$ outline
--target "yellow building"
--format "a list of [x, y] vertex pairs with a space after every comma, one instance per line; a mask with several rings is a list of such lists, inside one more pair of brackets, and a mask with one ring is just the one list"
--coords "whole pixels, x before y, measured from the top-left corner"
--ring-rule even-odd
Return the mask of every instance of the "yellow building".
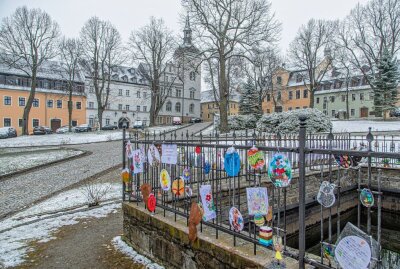
[[[202, 91], [201, 94], [201, 117], [203, 121], [213, 121], [214, 117], [215, 114], [219, 114], [219, 108], [218, 103], [215, 99], [215, 98], [214, 94], [212, 90], [207, 90], [209, 91]], [[237, 115], [239, 111], [239, 103], [240, 97], [239, 93], [236, 92], [230, 96], [228, 104], [228, 116], [233, 115]]]
[[[54, 131], [58, 128], [64, 125], [68, 125], [68, 95], [65, 89], [66, 83], [62, 78], [62, 74], [56, 71], [50, 64], [56, 64], [53, 62], [48, 64], [38, 72], [38, 78], [35, 96], [29, 116], [28, 130], [31, 134], [35, 126], [48, 126]], [[17, 131], [19, 135], [22, 133], [23, 117], [24, 108], [28, 100], [30, 92], [30, 78], [20, 71], [15, 69], [11, 69], [5, 66], [0, 66], [0, 127], [14, 127]], [[72, 99], [73, 106], [72, 121], [73, 125], [77, 125], [86, 123], [86, 97], [84, 94], [84, 76], [79, 74], [75, 82], [76, 87]]]

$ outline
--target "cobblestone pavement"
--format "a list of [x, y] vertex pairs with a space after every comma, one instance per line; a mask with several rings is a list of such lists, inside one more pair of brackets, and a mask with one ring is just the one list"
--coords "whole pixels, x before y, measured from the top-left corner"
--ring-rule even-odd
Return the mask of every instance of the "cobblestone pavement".
[[[121, 141], [76, 145], [72, 145], [67, 147], [93, 152], [87, 156], [53, 165], [48, 167], [12, 177], [6, 180], [0, 181], [0, 219], [18, 210], [29, 206], [33, 203], [46, 197], [54, 193], [110, 168], [118, 165], [122, 163]], [[197, 132], [209, 125], [209, 123], [199, 123], [176, 131], [178, 136], [182, 132], [186, 133], [188, 127], [190, 132]]]

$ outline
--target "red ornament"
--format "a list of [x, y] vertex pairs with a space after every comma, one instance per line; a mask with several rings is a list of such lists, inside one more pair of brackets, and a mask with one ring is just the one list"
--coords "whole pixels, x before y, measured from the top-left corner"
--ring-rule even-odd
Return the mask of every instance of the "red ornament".
[[196, 146], [195, 151], [196, 154], [200, 154], [201, 152], [201, 147], [200, 146]]
[[150, 193], [150, 194], [147, 201], [147, 208], [150, 212], [154, 212], [156, 207], [156, 198], [154, 194], [152, 193]]

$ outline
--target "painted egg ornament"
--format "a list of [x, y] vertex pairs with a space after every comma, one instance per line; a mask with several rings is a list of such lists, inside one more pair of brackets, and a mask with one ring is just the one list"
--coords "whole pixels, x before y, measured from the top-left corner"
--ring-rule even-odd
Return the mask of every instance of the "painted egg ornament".
[[147, 201], [147, 208], [150, 212], [154, 212], [156, 207], [156, 198], [154, 194], [152, 193], [150, 193], [148, 198]]
[[352, 165], [352, 158], [348, 155], [334, 155], [334, 157], [339, 167], [344, 168], [342, 169], [347, 169], [351, 167]]
[[206, 175], [209, 174], [210, 170], [211, 170], [211, 166], [209, 162], [207, 160], [204, 165], [204, 172]]
[[195, 148], [195, 152], [196, 154], [200, 154], [201, 152], [201, 147], [200, 146], [196, 146]]
[[121, 173], [121, 177], [123, 182], [126, 183], [130, 182], [129, 181], [129, 175], [130, 177], [129, 169], [125, 168], [127, 169], [123, 169]]
[[265, 164], [264, 156], [263, 152], [258, 150], [254, 145], [252, 148], [247, 151], [248, 161], [248, 162], [251, 167], [252, 168], [257, 170], [263, 168]]
[[170, 177], [167, 170], [163, 169], [162, 169], [160, 173], [160, 182], [162, 190], [167, 191], [169, 191], [171, 186], [171, 182]]
[[239, 232], [243, 230], [244, 226], [244, 221], [241, 213], [240, 212], [236, 207], [232, 207], [229, 212], [229, 221], [232, 228], [237, 232]]
[[238, 176], [241, 167], [240, 158], [240, 157], [237, 151], [236, 151], [234, 147], [230, 147], [227, 151], [225, 155], [224, 162], [224, 168], [228, 176]]
[[319, 193], [318, 191], [317, 197], [317, 201], [324, 207], [328, 208], [332, 206], [334, 204], [336, 199], [334, 193], [335, 185], [327, 181], [323, 181], [320, 186]]
[[185, 185], [184, 181], [182, 177], [175, 179], [172, 184], [172, 190], [173, 194], [179, 196], [183, 194], [185, 189]]
[[190, 181], [191, 176], [191, 172], [189, 167], [188, 167], [184, 168], [184, 169], [182, 173], [182, 178], [186, 181]]
[[290, 160], [283, 154], [279, 153], [275, 154], [269, 164], [268, 171], [268, 175], [269, 177], [276, 187], [280, 188], [289, 186], [292, 179], [292, 171], [291, 164]]
[[365, 188], [361, 190], [360, 196], [360, 200], [363, 205], [368, 208], [368, 207], [372, 207], [374, 204], [374, 197], [370, 189]]
[[254, 221], [255, 225], [257, 225], [259, 227], [263, 226], [265, 223], [265, 219], [263, 215], [259, 214], [258, 214], [254, 216]]
[[185, 188], [185, 193], [186, 197], [191, 197], [193, 194], [193, 192], [190, 186], [186, 185]]

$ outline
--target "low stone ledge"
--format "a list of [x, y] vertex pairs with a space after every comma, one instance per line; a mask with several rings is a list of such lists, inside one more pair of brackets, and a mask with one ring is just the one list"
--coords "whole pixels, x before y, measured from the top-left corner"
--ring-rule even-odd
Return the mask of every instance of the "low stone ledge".
[[[167, 268], [181, 268], [185, 269], [202, 268], [265, 268], [274, 261], [275, 252], [269, 249], [257, 246], [257, 255], [253, 254], [253, 244], [241, 239], [236, 238], [236, 247], [233, 246], [233, 236], [219, 231], [219, 237], [216, 239], [215, 229], [203, 225], [203, 231], [200, 233], [200, 225], [198, 225], [198, 239], [191, 244], [188, 239], [188, 229], [186, 225], [186, 218], [178, 216], [175, 223], [173, 213], [166, 211], [166, 215], [164, 218], [164, 211], [160, 209], [153, 215], [149, 214], [142, 203], [137, 204], [133, 203], [123, 202], [124, 224], [124, 239], [140, 253], [163, 265]], [[294, 259], [287, 257], [283, 258], [287, 268], [298, 268], [298, 262]]]

